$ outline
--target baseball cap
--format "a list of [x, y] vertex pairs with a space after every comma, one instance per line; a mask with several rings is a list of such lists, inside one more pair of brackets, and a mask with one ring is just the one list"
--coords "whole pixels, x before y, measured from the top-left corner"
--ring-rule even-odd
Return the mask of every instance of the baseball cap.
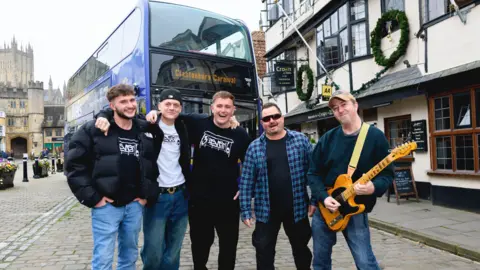
[[328, 103], [328, 107], [332, 108], [331, 107], [332, 105], [332, 100], [336, 98], [345, 101], [351, 101], [356, 102], [356, 100], [354, 96], [349, 92], [344, 90], [338, 90], [334, 92], [333, 93]]
[[173, 99], [179, 101], [182, 105], [182, 96], [180, 91], [174, 88], [170, 88], [170, 87], [168, 88], [164, 88], [160, 95], [159, 102], [161, 102], [167, 99]]

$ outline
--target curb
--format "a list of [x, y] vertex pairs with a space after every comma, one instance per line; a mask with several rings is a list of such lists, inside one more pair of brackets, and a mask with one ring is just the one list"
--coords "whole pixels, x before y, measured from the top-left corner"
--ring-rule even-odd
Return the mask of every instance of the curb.
[[480, 252], [475, 250], [459, 246], [455, 244], [449, 243], [435, 237], [418, 232], [414, 230], [407, 229], [400, 226], [381, 221], [377, 219], [371, 218], [369, 216], [369, 223], [371, 227], [405, 238], [439, 249], [446, 251], [465, 258], [475, 261], [480, 262]]

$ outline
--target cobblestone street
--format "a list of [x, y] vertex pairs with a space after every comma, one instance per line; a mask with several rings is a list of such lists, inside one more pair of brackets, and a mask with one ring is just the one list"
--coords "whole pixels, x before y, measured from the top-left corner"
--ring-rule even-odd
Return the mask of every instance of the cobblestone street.
[[[63, 174], [57, 174], [41, 179], [30, 179], [29, 183], [21, 183], [21, 173], [17, 172], [14, 188], [0, 191], [0, 269], [90, 269], [90, 263], [92, 246], [90, 210], [79, 204], [71, 194]], [[373, 249], [383, 269], [480, 269], [480, 265], [469, 260], [376, 230], [372, 228]], [[254, 250], [251, 244], [251, 234], [253, 230], [241, 225], [241, 232], [237, 255], [237, 269], [255, 269], [255, 257]], [[355, 269], [352, 258], [343, 237], [339, 235], [338, 244], [334, 247], [333, 264], [333, 269]], [[277, 246], [276, 269], [295, 269], [288, 241], [282, 229]], [[181, 257], [181, 269], [193, 269], [191, 257], [189, 236], [186, 234]], [[216, 242], [212, 248], [209, 264], [210, 269], [216, 269], [216, 260], [218, 252], [218, 247]], [[143, 235], [140, 235], [140, 246], [143, 242]], [[138, 263], [138, 269], [141, 269], [141, 259]]]

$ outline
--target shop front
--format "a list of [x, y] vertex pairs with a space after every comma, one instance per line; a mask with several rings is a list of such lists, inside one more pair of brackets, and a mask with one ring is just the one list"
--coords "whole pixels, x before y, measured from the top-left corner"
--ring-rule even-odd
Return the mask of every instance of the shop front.
[[[417, 145], [417, 149], [409, 155], [398, 160], [394, 163], [396, 168], [395, 181], [396, 185], [410, 185], [409, 190], [418, 193], [418, 197], [431, 200], [432, 204], [473, 211], [480, 211], [480, 82], [475, 74], [480, 70], [480, 63], [473, 65], [472, 63], [452, 69], [427, 75], [414, 76], [410, 78], [395, 80], [386, 76], [385, 81], [391, 81], [386, 85], [382, 85], [381, 81], [370, 89], [357, 95], [361, 114], [364, 121], [375, 125], [383, 131], [392, 149], [406, 142], [415, 141]], [[391, 86], [396, 84], [397, 88]]]
[[428, 83], [428, 123], [431, 161], [426, 172], [431, 182], [431, 196], [434, 204], [480, 212], [480, 81], [477, 76], [480, 69], [480, 62], [461, 66], [454, 71], [444, 72], [444, 76]]
[[48, 149], [51, 154], [55, 156], [60, 156], [61, 153], [63, 153], [63, 145], [64, 147], [63, 141], [63, 137], [58, 137], [48, 138], [48, 137], [43, 140], [45, 140], [44, 144], [44, 148]]

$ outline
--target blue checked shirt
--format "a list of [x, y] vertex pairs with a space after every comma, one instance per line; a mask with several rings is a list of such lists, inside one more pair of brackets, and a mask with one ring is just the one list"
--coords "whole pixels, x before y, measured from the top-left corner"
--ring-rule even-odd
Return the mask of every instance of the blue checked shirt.
[[[242, 168], [242, 173], [240, 183], [240, 204], [242, 220], [244, 220], [252, 218], [251, 200], [253, 193], [255, 197], [255, 212], [256, 220], [263, 223], [268, 223], [270, 208], [266, 146], [266, 138], [264, 132], [260, 137], [255, 140], [249, 145]], [[297, 222], [307, 217], [308, 205], [307, 182], [307, 174], [309, 166], [309, 162], [312, 150], [312, 146], [307, 138], [304, 134], [286, 129], [287, 133], [287, 138], [286, 142], [287, 154], [292, 183], [293, 193], [293, 200], [294, 220]]]

